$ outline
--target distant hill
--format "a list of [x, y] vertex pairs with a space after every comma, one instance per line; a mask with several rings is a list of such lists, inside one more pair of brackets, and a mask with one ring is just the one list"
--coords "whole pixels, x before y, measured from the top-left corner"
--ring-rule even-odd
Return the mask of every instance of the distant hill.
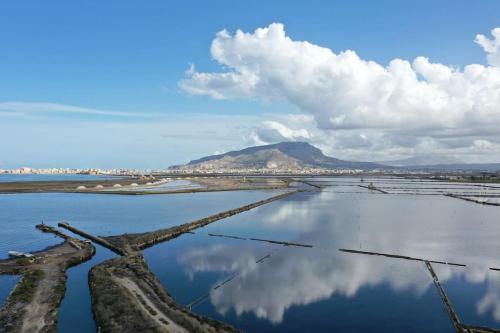
[[407, 166], [403, 167], [408, 170], [436, 171], [461, 171], [484, 172], [500, 172], [500, 163], [475, 163], [471, 164], [463, 163], [456, 164], [439, 164], [429, 165]]
[[473, 171], [477, 172], [484, 171], [495, 172], [500, 171], [500, 163], [478, 164], [465, 164], [455, 159], [444, 156], [432, 155], [415, 157], [402, 160], [382, 162], [363, 162], [342, 160], [324, 155], [321, 150], [305, 142], [284, 142], [275, 144], [251, 147], [222, 154], [208, 156], [195, 160], [183, 165], [174, 166], [170, 168], [175, 170], [210, 169], [300, 169], [309, 167], [314, 168], [337, 169], [343, 168], [368, 170], [377, 169], [394, 169], [428, 171], [432, 172], [437, 171]]
[[405, 167], [409, 166], [414, 167], [420, 166], [439, 165], [445, 165], [464, 164], [463, 161], [456, 158], [440, 154], [427, 154], [423, 155], [419, 155], [404, 159], [389, 161], [378, 162], [385, 165], [400, 167]]
[[392, 161], [379, 162], [391, 166], [401, 168], [408, 170], [433, 171], [448, 171], [457, 172], [462, 171], [483, 172], [496, 172], [500, 171], [500, 163], [466, 163], [456, 158], [439, 154], [428, 154], [424, 155], [418, 155], [410, 158]]
[[255, 169], [263, 168], [280, 169], [300, 169], [306, 167], [336, 169], [340, 168], [367, 169], [386, 168], [388, 167], [378, 163], [366, 162], [347, 161], [338, 159], [324, 155], [321, 150], [305, 142], [283, 142], [275, 144], [251, 147], [236, 151], [233, 151], [223, 154], [209, 156], [194, 160], [185, 165], [171, 167], [174, 169]]

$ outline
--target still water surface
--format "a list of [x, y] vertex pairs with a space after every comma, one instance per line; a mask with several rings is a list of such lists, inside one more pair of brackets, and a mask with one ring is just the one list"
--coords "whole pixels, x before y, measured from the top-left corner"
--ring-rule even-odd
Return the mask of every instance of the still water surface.
[[[140, 232], [154, 230], [180, 224], [222, 211], [240, 206], [266, 198], [279, 193], [275, 191], [239, 191], [233, 192], [199, 193], [167, 195], [136, 196], [56, 193], [34, 194], [5, 194], [0, 196], [0, 258], [6, 258], [8, 250], [35, 251], [61, 242], [60, 239], [50, 234], [45, 234], [35, 229], [35, 225], [43, 220], [46, 224], [55, 225], [62, 220], [67, 220], [72, 225], [96, 235], [114, 235], [129, 232]], [[89, 268], [111, 257], [115, 254], [97, 245], [97, 253], [91, 260], [81, 265], [69, 269], [68, 276], [67, 291], [60, 310], [58, 332], [95, 332], [95, 325], [91, 310], [91, 303], [87, 280]], [[15, 277], [0, 276], [0, 302], [4, 300], [16, 282]]]
[[18, 281], [20, 277], [13, 275], [0, 275], [0, 306], [2, 306], [7, 298], [10, 292]]
[[[500, 272], [490, 271], [488, 267], [500, 267], [500, 225], [498, 218], [500, 207], [484, 206], [438, 195], [442, 191], [488, 191], [492, 189], [469, 185], [389, 179], [367, 179], [394, 194], [382, 194], [360, 187], [360, 178], [314, 178], [325, 186], [321, 191], [298, 194], [220, 221], [144, 251], [148, 263], [170, 294], [183, 306], [206, 294], [206, 300], [193, 305], [192, 311], [224, 321], [248, 332], [454, 332], [453, 328], [424, 264], [419, 262], [339, 252], [340, 248], [413, 256], [425, 259], [451, 261], [466, 264], [467, 268], [433, 265], [462, 322], [500, 328]], [[42, 219], [49, 224], [65, 219], [75, 226], [98, 235], [108, 235], [153, 230], [186, 222], [271, 196], [277, 192], [236, 192], [140, 196], [76, 194], [31, 194], [0, 195], [0, 257], [10, 248], [28, 252], [60, 241], [35, 230], [33, 225]], [[97, 255], [90, 261], [68, 271], [68, 289], [60, 311], [58, 332], [95, 332], [87, 283], [88, 270], [95, 264], [114, 255], [98, 246]], [[290, 247], [252, 240], [248, 238], [288, 241], [312, 245], [312, 248]], [[0, 279], [0, 298], [15, 284], [15, 276]], [[215, 237], [208, 234], [224, 234], [245, 239]], [[423, 193], [432, 195], [410, 195], [409, 190]]]
[[[455, 297], [459, 314], [463, 311], [464, 323], [499, 327], [500, 288], [494, 288], [500, 273], [487, 270], [490, 266], [500, 267], [498, 208], [479, 205], [443, 196], [387, 195], [374, 193], [358, 188], [352, 193], [345, 187], [339, 185], [338, 189], [326, 188], [321, 192], [299, 194], [220, 221], [198, 230], [195, 235], [185, 235], [175, 240], [146, 250], [145, 255], [150, 266], [178, 302], [185, 306], [208, 292], [206, 300], [193, 306], [193, 311], [219, 319], [250, 332], [300, 332], [312, 330], [316, 332], [454, 332], [425, 264], [419, 262], [339, 252], [339, 248], [389, 253], [434, 260], [452, 261], [468, 265], [467, 269], [457, 268], [455, 273], [438, 273], [445, 289], [449, 285], [451, 295], [461, 290], [470, 290]], [[250, 237], [310, 244], [313, 248], [289, 247], [249, 240]], [[223, 234], [247, 239], [219, 238], [208, 234]], [[436, 265], [436, 271], [449, 270], [449, 266]], [[230, 281], [215, 289], [218, 285], [234, 276]], [[269, 254], [266, 260], [258, 261]]]

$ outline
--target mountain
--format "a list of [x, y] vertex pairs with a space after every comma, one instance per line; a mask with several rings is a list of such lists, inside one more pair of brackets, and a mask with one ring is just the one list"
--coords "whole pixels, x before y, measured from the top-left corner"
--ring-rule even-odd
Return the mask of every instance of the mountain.
[[465, 164], [462, 161], [453, 157], [440, 154], [427, 154], [423, 155], [417, 155], [409, 158], [397, 160], [378, 162], [385, 165], [399, 167], [415, 167], [419, 166], [440, 165]]
[[379, 163], [390, 166], [403, 169], [417, 171], [442, 172], [462, 172], [460, 171], [469, 172], [500, 172], [500, 163], [466, 163], [456, 158], [440, 154], [426, 154], [424, 155], [418, 155], [405, 159], [379, 162]]
[[429, 165], [407, 166], [403, 167], [408, 170], [434, 171], [449, 171], [458, 172], [462, 171], [477, 172], [500, 172], [500, 163], [458, 163], [454, 164], [437, 164]]
[[223, 154], [209, 156], [194, 160], [185, 165], [172, 167], [174, 169], [257, 169], [261, 168], [280, 169], [300, 169], [305, 167], [335, 169], [338, 168], [367, 169], [386, 168], [388, 167], [377, 163], [348, 161], [338, 159], [324, 155], [321, 150], [305, 142], [284, 142], [275, 144], [251, 147], [237, 151], [233, 151]]

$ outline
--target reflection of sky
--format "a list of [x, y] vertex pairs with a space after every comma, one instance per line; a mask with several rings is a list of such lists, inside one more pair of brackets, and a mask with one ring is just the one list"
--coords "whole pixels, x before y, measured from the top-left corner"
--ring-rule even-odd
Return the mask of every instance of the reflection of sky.
[[0, 275], [0, 306], [1, 308], [3, 304], [7, 298], [10, 292], [18, 281], [19, 280], [19, 276], [11, 275]]
[[[227, 317], [234, 313], [242, 318], [251, 314], [274, 324], [283, 323], [288, 311], [339, 297], [355, 301], [363, 290], [386, 288], [397, 297], [417, 299], [430, 292], [435, 293], [432, 281], [422, 263], [337, 252], [338, 247], [406, 255], [428, 259], [452, 261], [467, 264], [469, 269], [444, 270], [439, 276], [443, 283], [462, 276], [468, 289], [471, 284], [485, 284], [482, 296], [476, 301], [474, 321], [492, 314], [500, 322], [500, 290], [492, 277], [495, 272], [488, 272], [490, 266], [500, 267], [498, 237], [500, 226], [497, 222], [498, 207], [487, 207], [441, 196], [376, 195], [368, 194], [340, 194], [333, 191], [324, 191], [316, 194], [305, 193], [220, 221], [198, 231], [196, 237], [184, 245], [184, 249], [177, 259], [184, 271], [191, 277], [208, 272], [239, 272], [238, 278], [210, 293], [210, 299], [217, 312]], [[223, 240], [233, 246], [215, 244], [199, 247], [196, 242], [209, 233], [218, 233], [238, 236], [285, 240], [315, 245], [314, 249], [284, 248], [262, 265], [255, 265], [255, 255], [245, 249], [250, 241]], [[221, 276], [211, 282], [212, 287], [222, 280]], [[416, 310], [422, 312], [427, 303]]]
[[462, 322], [483, 326], [496, 328], [500, 327], [500, 272], [488, 270], [482, 270], [475, 267], [460, 268], [445, 266], [435, 266], [435, 271], [441, 278], [443, 287], [452, 301], [458, 314]]
[[67, 272], [66, 292], [60, 306], [58, 315], [57, 330], [59, 332], [83, 333], [88, 332], [96, 332], [96, 327], [91, 306], [91, 299], [88, 281], [88, 275], [91, 268], [96, 265], [108, 259], [115, 257], [116, 254], [101, 246], [94, 244], [96, 248], [96, 254], [89, 260], [79, 265], [69, 268]]
[[29, 251], [40, 250], [47, 246], [58, 243], [62, 240], [50, 234], [45, 234], [35, 229], [35, 225], [43, 221], [48, 224], [54, 225], [62, 220], [66, 220], [74, 226], [93, 234], [102, 235], [112, 235], [135, 232], [141, 232], [164, 228], [184, 223], [272, 196], [277, 191], [238, 191], [239, 192], [192, 193], [169, 195], [134, 196], [122, 195], [82, 194], [56, 193], [24, 194], [6, 194], [0, 195], [0, 258], [6, 258], [8, 250]]
[[[6, 258], [8, 250], [32, 251], [42, 249], [47, 246], [60, 243], [62, 239], [40, 232], [34, 226], [43, 219], [45, 223], [53, 225], [62, 220], [68, 220], [73, 225], [92, 234], [103, 235], [110, 235], [128, 232], [140, 232], [163, 228], [183, 223], [225, 210], [230, 209], [275, 195], [277, 191], [239, 191], [237, 192], [200, 193], [174, 195], [130, 196], [116, 195], [51, 193], [29, 194], [12, 194], [0, 195], [0, 258]], [[91, 303], [87, 279], [89, 268], [115, 254], [98, 246], [97, 254], [89, 261], [68, 270], [67, 291], [59, 312], [58, 321], [58, 331], [84, 332], [95, 331], [95, 326], [91, 309]], [[9, 294], [16, 282], [12, 277], [0, 276], [0, 301]]]

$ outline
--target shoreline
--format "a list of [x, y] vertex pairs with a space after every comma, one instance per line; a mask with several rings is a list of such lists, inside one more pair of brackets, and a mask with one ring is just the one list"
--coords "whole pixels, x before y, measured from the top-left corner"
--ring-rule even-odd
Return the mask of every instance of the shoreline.
[[59, 307], [66, 293], [67, 269], [68, 269], [92, 258], [96, 250], [93, 245], [84, 241], [65, 235], [54, 228], [42, 225], [36, 227], [43, 232], [51, 232], [65, 240], [61, 243], [33, 253], [33, 258], [17, 258], [0, 260], [0, 275], [21, 275], [20, 279], [10, 293], [0, 311], [0, 332], [56, 332]]
[[[88, 282], [92, 300], [92, 307], [97, 327], [102, 330], [114, 332], [135, 332], [144, 330], [156, 332], [170, 331], [179, 333], [190, 332], [210, 332], [233, 333], [241, 331], [225, 323], [193, 313], [175, 302], [154, 274], [149, 269], [142, 255], [142, 249], [176, 238], [182, 234], [228, 217], [289, 196], [301, 191], [296, 189], [287, 191], [256, 202], [222, 212], [191, 222], [168, 228], [137, 234], [126, 234], [119, 236], [98, 237], [87, 234], [93, 242], [97, 238], [104, 240], [121, 251], [121, 256], [103, 262], [91, 268]], [[91, 259], [96, 250], [90, 242], [71, 237], [48, 225], [40, 224], [36, 226], [41, 232], [51, 233], [63, 239], [62, 243], [50, 246], [32, 253], [34, 258], [15, 258], [0, 260], [0, 274], [9, 275], [21, 275], [20, 279], [9, 295], [0, 311], [0, 332], [23, 332], [27, 331], [48, 332], [56, 332], [58, 312], [66, 291], [67, 269]], [[67, 224], [61, 223], [60, 226], [85, 237], [85, 233], [74, 230]], [[284, 182], [288, 188], [290, 182]]]
[[[149, 232], [134, 234], [125, 234], [118, 236], [99, 237], [90, 235], [90, 239], [103, 238], [124, 255], [103, 262], [93, 267], [89, 274], [89, 282], [92, 300], [92, 306], [97, 326], [102, 330], [108, 332], [137, 332], [141, 331], [160, 332], [169, 331], [181, 333], [188, 332], [210, 332], [231, 333], [240, 331], [225, 323], [193, 313], [188, 309], [181, 307], [171, 296], [155, 275], [150, 270], [142, 255], [142, 250], [159, 243], [169, 241], [189, 232], [220, 220], [290, 196], [302, 190], [295, 190], [276, 195], [256, 202], [173, 227]], [[81, 235], [87, 234], [71, 227], [67, 224], [59, 225]]]
[[[40, 181], [32, 182], [28, 181], [14, 182], [0, 182], [0, 194], [54, 193], [104, 194], [133, 195], [174, 194], [185, 193], [210, 192], [225, 191], [248, 190], [272, 190], [288, 188], [293, 180], [291, 178], [275, 177], [260, 177], [256, 178], [246, 177], [227, 177], [223, 178], [205, 177], [191, 178], [193, 177], [183, 177], [185, 178], [167, 179], [161, 179], [154, 182], [150, 179], [138, 178], [123, 178], [110, 180], [62, 181]], [[169, 187], [164, 185], [178, 181], [182, 181], [184, 180], [190, 182], [189, 187], [185, 184], [173, 185]]]

